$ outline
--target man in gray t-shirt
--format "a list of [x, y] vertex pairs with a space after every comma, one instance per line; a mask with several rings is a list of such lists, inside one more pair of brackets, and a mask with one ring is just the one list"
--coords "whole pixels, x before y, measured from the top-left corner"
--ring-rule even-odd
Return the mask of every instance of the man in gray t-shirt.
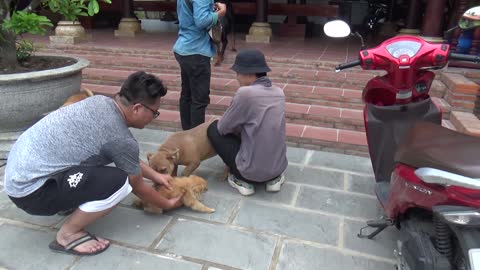
[[[5, 174], [5, 191], [13, 202], [20, 208], [32, 215], [53, 215], [60, 212], [74, 209], [72, 215], [66, 220], [49, 246], [53, 251], [79, 255], [90, 255], [102, 252], [110, 245], [108, 240], [96, 237], [84, 231], [85, 227], [108, 213], [133, 190], [138, 197], [163, 209], [171, 209], [181, 205], [181, 198], [167, 199], [160, 197], [153, 187], [143, 182], [143, 176], [158, 184], [170, 186], [171, 177], [156, 172], [139, 160], [139, 146], [128, 127], [143, 128], [157, 116], [161, 97], [165, 95], [167, 90], [159, 79], [152, 75], [144, 72], [136, 72], [129, 76], [114, 99], [103, 96], [94, 96], [77, 103], [58, 109], [42, 119], [22, 134], [12, 148], [9, 154]], [[105, 165], [114, 163], [115, 167]]]

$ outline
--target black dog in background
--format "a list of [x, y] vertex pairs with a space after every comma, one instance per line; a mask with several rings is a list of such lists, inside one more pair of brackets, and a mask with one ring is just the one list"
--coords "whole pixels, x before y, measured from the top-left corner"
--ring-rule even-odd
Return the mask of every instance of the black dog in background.
[[215, 66], [219, 66], [223, 62], [224, 58], [225, 51], [227, 47], [228, 41], [228, 36], [231, 32], [233, 37], [233, 42], [232, 51], [236, 51], [235, 44], [235, 35], [234, 24], [235, 26], [234, 17], [235, 13], [234, 12], [233, 6], [230, 0], [215, 0], [215, 2], [225, 3], [227, 10], [226, 15], [220, 18], [220, 22], [222, 26], [221, 44], [220, 42], [219, 47], [217, 50], [217, 58], [215, 62]]

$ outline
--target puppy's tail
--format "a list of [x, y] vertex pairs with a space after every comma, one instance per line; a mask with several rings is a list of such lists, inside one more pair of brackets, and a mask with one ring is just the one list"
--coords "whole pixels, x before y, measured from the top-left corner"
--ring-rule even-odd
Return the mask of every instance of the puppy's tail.
[[89, 98], [90, 97], [94, 95], [94, 93], [90, 90], [86, 88], [83, 89], [83, 90], [86, 94]]
[[143, 201], [140, 200], [140, 199], [136, 199], [132, 202], [132, 206], [138, 209], [143, 209], [144, 207]]

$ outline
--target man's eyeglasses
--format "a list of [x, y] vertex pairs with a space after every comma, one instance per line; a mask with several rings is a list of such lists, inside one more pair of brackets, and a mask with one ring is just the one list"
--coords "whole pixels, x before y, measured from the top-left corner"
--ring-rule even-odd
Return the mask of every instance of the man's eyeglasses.
[[139, 103], [150, 111], [152, 112], [153, 116], [154, 119], [158, 117], [160, 114], [160, 112], [152, 109], [146, 105], [142, 103]]

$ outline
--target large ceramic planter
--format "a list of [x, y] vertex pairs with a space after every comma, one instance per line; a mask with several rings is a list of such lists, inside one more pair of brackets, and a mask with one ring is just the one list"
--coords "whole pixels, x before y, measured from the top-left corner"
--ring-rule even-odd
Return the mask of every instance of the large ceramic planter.
[[41, 71], [4, 75], [0, 75], [0, 133], [7, 132], [12, 132], [25, 130], [48, 113], [59, 108], [68, 97], [80, 91], [82, 74], [82, 69], [88, 66], [89, 62], [85, 59], [73, 57], [68, 57], [76, 60], [75, 64], [65, 67]]
[[81, 37], [85, 37], [85, 30], [84, 28], [79, 21], [59, 21], [55, 29], [55, 34], [58, 36], [62, 36]]
[[50, 42], [53, 44], [64, 44], [73, 45], [78, 43], [83, 42], [88, 39], [84, 28], [79, 21], [59, 21], [55, 29], [55, 35], [50, 37]]

